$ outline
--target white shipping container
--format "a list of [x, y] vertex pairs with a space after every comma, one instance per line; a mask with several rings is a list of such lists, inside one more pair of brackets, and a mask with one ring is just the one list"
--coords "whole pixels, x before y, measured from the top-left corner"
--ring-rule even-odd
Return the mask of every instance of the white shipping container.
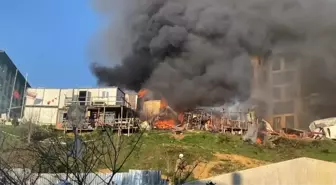
[[34, 95], [34, 97], [28, 96], [25, 103], [24, 118], [38, 124], [55, 124], [61, 120], [60, 116], [62, 111], [59, 110], [62, 109], [68, 104], [66, 103], [78, 102], [80, 95], [84, 95], [84, 99], [80, 99], [80, 102], [86, 105], [91, 105], [97, 103], [102, 102], [106, 105], [114, 106], [115, 105], [121, 105], [125, 100], [125, 93], [117, 87], [108, 87], [106, 88], [89, 88], [67, 89], [43, 88], [30, 88], [26, 91]]

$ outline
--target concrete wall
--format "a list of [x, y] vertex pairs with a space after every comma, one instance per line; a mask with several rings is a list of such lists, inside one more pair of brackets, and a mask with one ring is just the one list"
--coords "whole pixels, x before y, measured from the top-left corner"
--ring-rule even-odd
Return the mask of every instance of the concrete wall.
[[329, 162], [307, 158], [300, 158], [287, 161], [263, 166], [233, 173], [226, 174], [218, 176], [203, 180], [188, 183], [185, 185], [204, 185], [210, 181], [218, 185], [284, 185], [294, 184], [297, 185], [332, 185], [336, 184], [335, 172], [336, 168], [336, 163]]

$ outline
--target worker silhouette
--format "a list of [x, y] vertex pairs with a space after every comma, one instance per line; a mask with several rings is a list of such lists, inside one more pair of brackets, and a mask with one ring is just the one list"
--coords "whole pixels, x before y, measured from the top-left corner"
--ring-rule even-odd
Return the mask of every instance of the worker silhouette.
[[180, 185], [182, 182], [184, 177], [184, 173], [186, 169], [186, 162], [184, 158], [184, 155], [183, 154], [179, 154], [179, 156], [177, 160], [176, 159], [175, 175], [175, 183], [176, 181], [178, 185]]

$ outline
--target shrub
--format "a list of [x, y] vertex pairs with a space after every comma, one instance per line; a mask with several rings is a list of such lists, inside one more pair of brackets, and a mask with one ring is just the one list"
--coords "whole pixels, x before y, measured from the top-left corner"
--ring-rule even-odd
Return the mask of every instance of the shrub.
[[21, 137], [26, 139], [30, 133], [31, 135], [31, 141], [40, 141], [48, 138], [52, 136], [53, 134], [53, 133], [48, 131], [48, 130], [41, 127], [35, 124], [27, 122], [17, 127], [19, 131], [20, 137]]

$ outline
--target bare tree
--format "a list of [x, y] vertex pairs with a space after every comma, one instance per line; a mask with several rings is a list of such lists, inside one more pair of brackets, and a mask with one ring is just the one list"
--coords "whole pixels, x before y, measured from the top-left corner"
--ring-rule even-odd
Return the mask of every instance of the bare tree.
[[[79, 144], [72, 141], [66, 138], [53, 137], [41, 143], [36, 144], [33, 149], [38, 155], [38, 159], [42, 165], [44, 172], [54, 174], [59, 181], [63, 180], [75, 182], [77, 185], [90, 184], [87, 178], [89, 174], [94, 173], [95, 169], [97, 166], [99, 159], [94, 157], [93, 153], [98, 150], [95, 145], [91, 145], [83, 142]], [[65, 177], [59, 174], [61, 173], [65, 174]], [[77, 147], [74, 146], [77, 144]]]
[[107, 169], [112, 173], [111, 177], [105, 182], [108, 184], [113, 184], [112, 180], [113, 180], [114, 175], [120, 171], [134, 151], [140, 148], [141, 146], [140, 142], [143, 135], [145, 131], [140, 131], [139, 133], [135, 133], [130, 136], [127, 136], [121, 133], [121, 129], [116, 131], [111, 128], [105, 128], [105, 131], [100, 132], [100, 136], [95, 142], [95, 146], [96, 144], [98, 150], [94, 153], [96, 158], [99, 158], [99, 163]]
[[[0, 184], [16, 185], [35, 185], [40, 176], [40, 164], [35, 160], [35, 153], [30, 152], [26, 150], [24, 146], [15, 146], [6, 140], [7, 138], [5, 135], [0, 133]], [[13, 143], [16, 144], [18, 143]]]
[[[87, 185], [92, 184], [92, 175], [99, 179], [105, 184], [113, 184], [113, 177], [119, 172], [135, 150], [139, 148], [141, 139], [143, 135], [144, 131], [137, 132], [130, 135], [122, 134], [122, 130], [119, 125], [117, 129], [114, 127], [103, 127], [103, 129], [91, 134], [92, 138], [85, 138], [78, 134], [77, 130], [83, 120], [82, 108], [72, 108], [80, 112], [72, 113], [72, 119], [69, 120], [74, 130], [75, 139], [64, 135], [50, 134], [48, 139], [36, 142], [32, 142], [34, 134], [38, 129], [31, 121], [27, 123], [28, 129], [24, 132], [28, 132], [27, 138], [28, 144], [25, 142], [21, 142], [21, 145], [6, 145], [2, 141], [0, 147], [0, 179], [6, 180], [6, 184], [16, 185], [27, 184], [33, 185], [45, 177], [40, 173], [49, 173], [48, 178], [43, 180], [50, 180], [50, 183], [56, 183], [63, 180], [72, 182], [79, 185]], [[107, 168], [111, 173], [106, 180], [96, 173], [99, 168]], [[51, 178], [51, 174], [54, 176]]]
[[29, 145], [31, 142], [32, 136], [36, 130], [37, 126], [36, 128], [35, 123], [37, 122], [38, 116], [36, 112], [34, 111], [30, 111], [29, 113], [28, 111], [26, 117], [22, 119], [21, 126], [23, 126], [25, 127], [24, 130], [26, 136], [27, 142]]
[[[47, 141], [35, 144], [31, 149], [38, 154], [38, 160], [42, 166], [43, 172], [55, 174], [55, 175], [58, 180], [62, 180], [74, 182], [79, 185], [86, 185], [91, 183], [88, 177], [93, 175], [105, 184], [113, 184], [113, 177], [120, 171], [131, 155], [137, 149], [141, 146], [140, 143], [141, 138], [144, 132], [135, 133], [129, 136], [121, 134], [120, 130], [116, 131], [111, 128], [106, 128], [100, 131], [87, 141], [86, 141], [80, 137], [78, 143], [72, 139], [56, 137], [51, 138]], [[110, 170], [111, 174], [107, 179], [104, 179], [96, 173], [100, 167]], [[63, 173], [67, 176], [60, 176], [59, 173]]]

